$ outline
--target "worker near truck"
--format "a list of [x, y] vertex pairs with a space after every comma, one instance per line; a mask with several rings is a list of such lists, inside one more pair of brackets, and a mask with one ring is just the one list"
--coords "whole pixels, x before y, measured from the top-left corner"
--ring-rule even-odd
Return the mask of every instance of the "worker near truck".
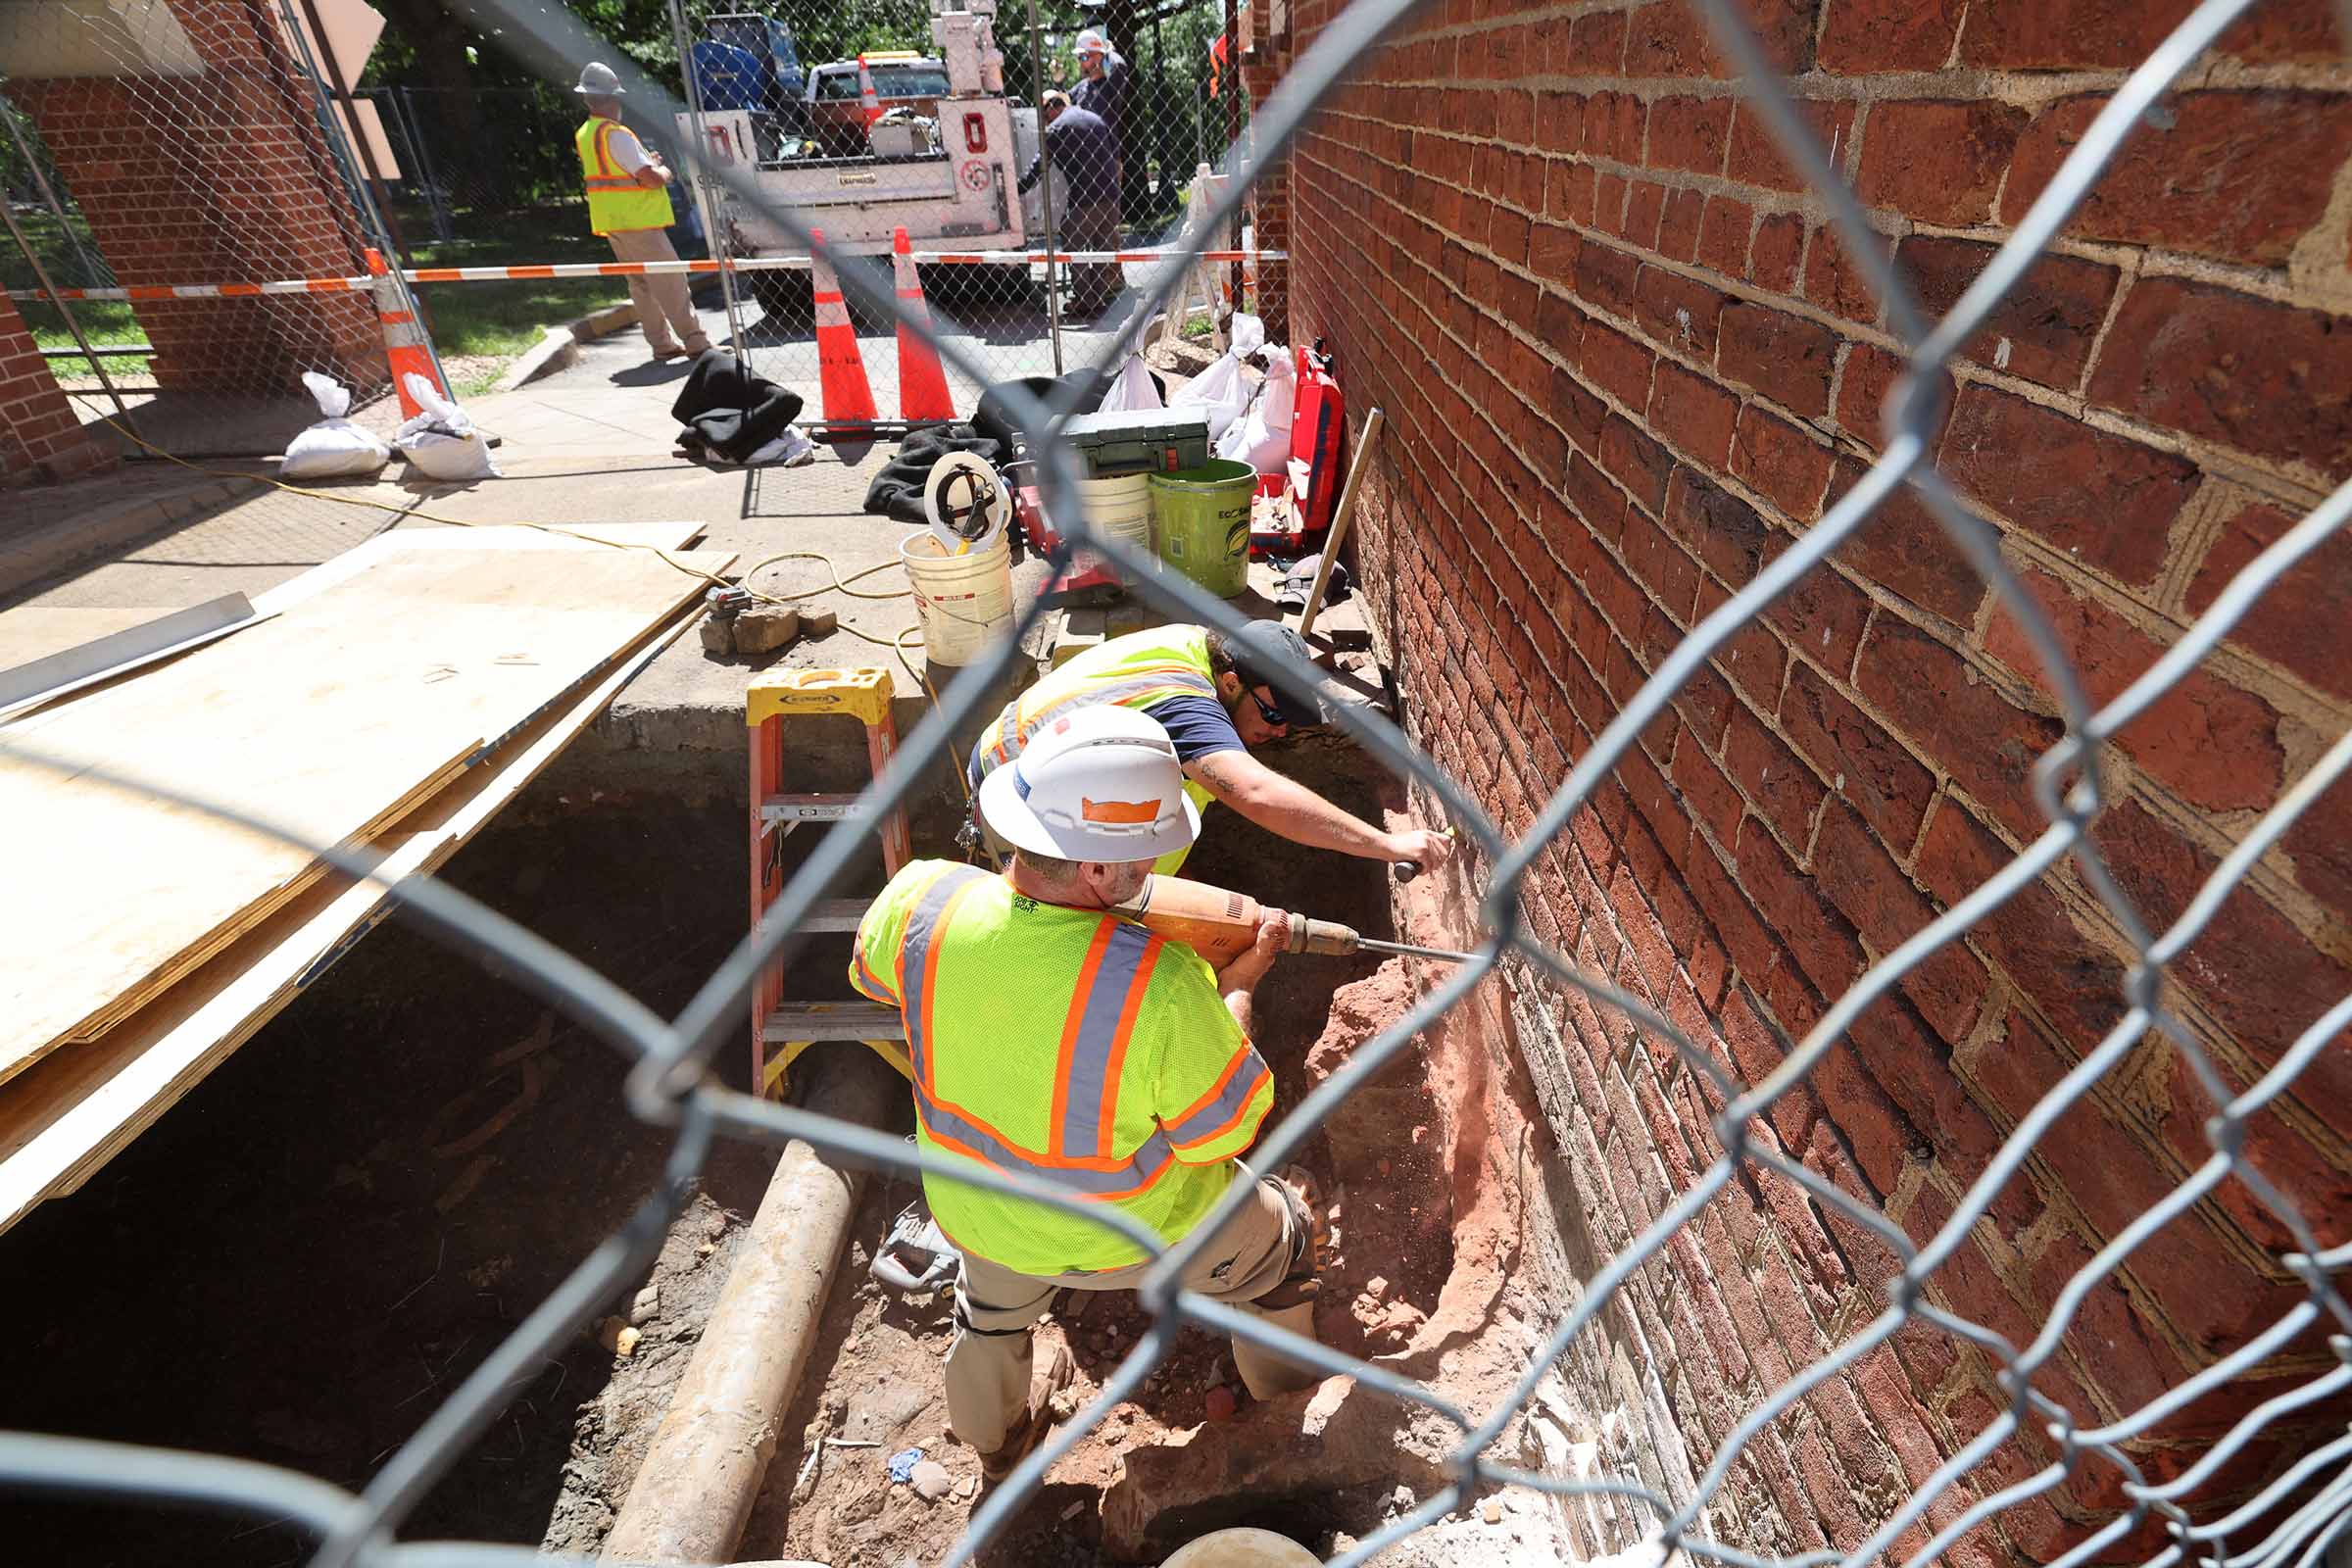
[[[678, 261], [665, 230], [674, 219], [667, 187], [673, 177], [670, 170], [620, 122], [622, 88], [614, 71], [598, 61], [584, 65], [575, 92], [585, 99], [590, 118], [574, 133], [581, 164], [592, 231], [608, 239], [617, 261], [637, 263]], [[684, 273], [654, 274], [631, 274], [624, 279], [654, 362], [700, 355], [711, 346], [692, 306]]]
[[[1295, 698], [1275, 682], [1272, 672], [1284, 666], [1311, 668], [1311, 651], [1297, 632], [1279, 622], [1260, 620], [1233, 639], [1199, 625], [1169, 624], [1112, 639], [1066, 662], [1016, 698], [979, 737], [966, 770], [976, 796], [987, 776], [1017, 757], [1043, 726], [1065, 713], [1101, 704], [1131, 708], [1150, 714], [1169, 734], [1187, 780], [1185, 790], [1198, 808], [1219, 801], [1271, 833], [1307, 847], [1434, 869], [1446, 861], [1452, 846], [1444, 836], [1420, 828], [1393, 834], [1365, 821], [1257, 760], [1250, 749], [1327, 720], [1325, 705]], [[1157, 869], [1174, 873], [1189, 851], [1189, 842], [1167, 856]], [[974, 813], [982, 838], [990, 838], [984, 813]]]
[[[1081, 1202], [1116, 1208], [1170, 1246], [1195, 1233], [1237, 1182], [1248, 1195], [1184, 1268], [1183, 1286], [1312, 1338], [1317, 1257], [1306, 1179], [1257, 1177], [1240, 1163], [1274, 1102], [1273, 1074], [1249, 1038], [1252, 990], [1289, 939], [1290, 915], [1262, 910], [1253, 944], [1217, 971], [1195, 953], [1111, 910], [1141, 891], [1156, 858], [1191, 843], [1200, 824], [1168, 734], [1146, 712], [1104, 705], [1061, 714], [981, 787], [979, 808], [1013, 855], [1003, 874], [945, 860], [914, 860], [900, 871], [861, 919], [849, 975], [855, 987], [904, 1017], [920, 1147], [1053, 1183]], [[1050, 1396], [1071, 1370], [1058, 1356], [1033, 1404], [1031, 1328], [1060, 1290], [1132, 1290], [1152, 1256], [1133, 1240], [1077, 1214], [925, 1172], [924, 1193], [933, 1218], [961, 1253], [945, 1385], [953, 1432], [978, 1451], [984, 1477], [1000, 1481], [1048, 1435]], [[1232, 1349], [1243, 1383], [1259, 1398], [1310, 1386], [1317, 1375], [1237, 1338]]]
[[[1074, 251], [1115, 251], [1119, 241], [1119, 191], [1116, 149], [1105, 122], [1096, 113], [1074, 107], [1067, 93], [1049, 91], [1043, 101], [1044, 127], [1040, 152], [1017, 183], [1023, 194], [1038, 182], [1049, 161], [1060, 177], [1064, 195], [1056, 237], [1060, 249]], [[1089, 263], [1072, 266], [1073, 312], [1090, 318], [1105, 312], [1125, 287], [1119, 265]]]
[[1123, 200], [1124, 184], [1125, 109], [1132, 74], [1128, 61], [1116, 52], [1100, 30], [1089, 27], [1079, 34], [1074, 45], [1082, 79], [1069, 91], [1071, 106], [1096, 114], [1108, 127], [1113, 158], [1114, 200]]

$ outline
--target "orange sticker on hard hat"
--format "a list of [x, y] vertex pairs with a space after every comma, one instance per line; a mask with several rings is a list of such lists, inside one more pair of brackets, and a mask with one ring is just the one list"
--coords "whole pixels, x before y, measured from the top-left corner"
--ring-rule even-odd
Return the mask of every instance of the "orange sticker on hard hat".
[[1082, 797], [1082, 820], [1118, 825], [1148, 825], [1157, 820], [1161, 805], [1157, 800], [1135, 802], [1109, 801], [1100, 802]]

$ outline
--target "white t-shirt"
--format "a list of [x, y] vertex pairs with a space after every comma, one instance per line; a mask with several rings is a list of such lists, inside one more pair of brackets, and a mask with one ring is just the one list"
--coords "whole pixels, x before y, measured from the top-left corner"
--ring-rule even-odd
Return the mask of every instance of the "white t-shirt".
[[648, 166], [648, 160], [636, 136], [624, 126], [616, 126], [606, 139], [611, 158], [624, 173], [632, 175]]

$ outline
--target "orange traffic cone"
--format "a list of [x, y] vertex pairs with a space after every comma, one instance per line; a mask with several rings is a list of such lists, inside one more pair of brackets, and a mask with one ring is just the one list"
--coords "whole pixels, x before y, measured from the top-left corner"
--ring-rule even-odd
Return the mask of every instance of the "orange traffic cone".
[[877, 416], [871, 390], [861, 363], [857, 338], [835, 271], [822, 255], [823, 230], [810, 231], [818, 249], [812, 252], [812, 298], [816, 338], [819, 352], [821, 398], [826, 423], [875, 422]]
[[407, 379], [410, 374], [421, 375], [448, 401], [451, 395], [439, 372], [424, 330], [415, 317], [398, 278], [389, 270], [379, 250], [368, 248], [365, 254], [372, 283], [370, 289], [382, 331], [389, 370], [404, 417], [414, 417], [424, 411], [408, 390]]
[[932, 325], [906, 229], [903, 225], [894, 229], [894, 267], [897, 296], [902, 315], [897, 331], [901, 419], [909, 422], [955, 420], [956, 414], [938, 354], [922, 331]]
[[860, 95], [860, 122], [868, 132], [883, 113], [875, 83], [864, 55], [860, 54], [858, 61]]

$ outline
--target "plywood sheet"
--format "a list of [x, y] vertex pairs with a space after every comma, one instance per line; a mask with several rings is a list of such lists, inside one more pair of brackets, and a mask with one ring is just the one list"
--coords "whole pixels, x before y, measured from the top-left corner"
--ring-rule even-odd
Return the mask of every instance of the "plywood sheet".
[[[0, 1232], [45, 1200], [75, 1191], [308, 986], [389, 910], [389, 894], [375, 882], [353, 883], [336, 874], [314, 885], [96, 1042], [57, 1051], [0, 1088]], [[537, 774], [685, 624], [663, 629], [600, 679], [538, 720], [363, 852], [386, 882], [436, 868]]]
[[[5, 753], [21, 744], [166, 783], [201, 799], [240, 803], [314, 843], [364, 843], [596, 672], [703, 590], [701, 581], [646, 551], [447, 550], [391, 555], [257, 626], [147, 673], [19, 722], [0, 739], [0, 1081], [66, 1041], [98, 1033], [306, 888], [319, 867], [309, 852], [224, 824], [206, 812], [33, 766]], [[677, 559], [704, 571], [725, 566], [732, 557], [710, 552]]]

